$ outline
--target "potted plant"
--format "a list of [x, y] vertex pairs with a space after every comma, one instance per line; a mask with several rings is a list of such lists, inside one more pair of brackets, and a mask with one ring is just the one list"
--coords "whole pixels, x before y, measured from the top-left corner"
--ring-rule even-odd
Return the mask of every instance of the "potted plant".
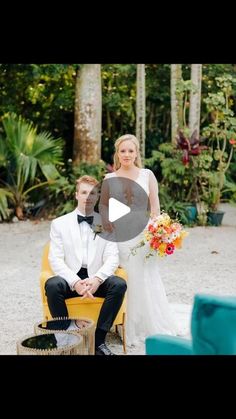
[[209, 177], [208, 192], [206, 201], [208, 205], [208, 221], [210, 225], [218, 226], [221, 225], [224, 214], [224, 212], [220, 210], [219, 211], [219, 206], [220, 202], [221, 192], [220, 177], [218, 172], [214, 171], [210, 173], [209, 172]]
[[212, 165], [209, 173], [208, 194], [207, 201], [209, 208], [208, 216], [210, 224], [220, 225], [224, 214], [219, 210], [219, 206], [222, 192], [226, 179], [226, 173], [229, 167], [236, 145], [236, 119], [233, 111], [231, 108], [233, 104], [232, 102], [233, 84], [236, 84], [236, 79], [229, 75], [224, 75], [224, 76], [216, 78], [216, 83], [219, 90], [215, 93], [209, 93], [207, 98], [204, 100], [211, 117], [212, 121], [208, 126], [203, 129], [203, 133], [209, 140], [209, 151], [212, 157]]

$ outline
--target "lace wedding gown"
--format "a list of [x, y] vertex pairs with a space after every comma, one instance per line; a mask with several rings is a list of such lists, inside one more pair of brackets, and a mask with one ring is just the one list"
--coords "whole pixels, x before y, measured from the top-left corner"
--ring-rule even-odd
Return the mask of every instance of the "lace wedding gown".
[[[135, 256], [131, 255], [130, 249], [136, 245], [143, 238], [141, 233], [133, 239], [123, 242], [118, 242], [120, 264], [127, 272], [128, 276], [127, 299], [127, 318], [126, 329], [127, 345], [135, 345], [143, 342], [147, 336], [154, 334], [167, 334], [176, 335], [178, 332], [178, 327], [174, 319], [174, 315], [168, 302], [165, 290], [160, 276], [157, 257], [153, 256], [145, 260], [145, 256], [148, 252], [148, 244], [138, 249]], [[149, 197], [149, 169], [140, 169], [140, 173], [136, 181], [145, 191]], [[134, 195], [131, 207], [131, 211], [136, 205], [136, 210], [140, 206], [139, 197]], [[121, 198], [122, 188], [117, 192], [117, 199], [124, 203], [124, 194]], [[106, 179], [117, 176], [115, 172], [107, 175]]]

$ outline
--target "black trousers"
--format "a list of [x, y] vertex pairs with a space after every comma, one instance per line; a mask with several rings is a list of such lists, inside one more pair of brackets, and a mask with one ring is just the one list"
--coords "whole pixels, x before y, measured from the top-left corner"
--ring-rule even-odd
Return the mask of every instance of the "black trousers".
[[[97, 324], [97, 328], [101, 329], [105, 332], [109, 331], [121, 306], [127, 287], [125, 280], [117, 276], [114, 275], [107, 278], [104, 283], [102, 283], [94, 294], [95, 297], [100, 297], [105, 298], [104, 302], [101, 308]], [[46, 281], [45, 288], [49, 309], [52, 317], [68, 317], [68, 312], [65, 299], [77, 297], [79, 296], [77, 292], [71, 290], [66, 280], [59, 276], [54, 276]], [[82, 279], [84, 279], [88, 277], [87, 269], [83, 268], [76, 274]]]

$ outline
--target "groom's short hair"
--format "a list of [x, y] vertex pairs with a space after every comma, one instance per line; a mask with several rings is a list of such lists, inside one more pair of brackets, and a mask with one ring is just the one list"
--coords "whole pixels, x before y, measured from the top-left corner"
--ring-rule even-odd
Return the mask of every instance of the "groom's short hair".
[[99, 183], [98, 180], [91, 176], [85, 175], [81, 177], [76, 180], [76, 189], [77, 193], [79, 189], [81, 183], [87, 183], [94, 186], [94, 187], [98, 186]]

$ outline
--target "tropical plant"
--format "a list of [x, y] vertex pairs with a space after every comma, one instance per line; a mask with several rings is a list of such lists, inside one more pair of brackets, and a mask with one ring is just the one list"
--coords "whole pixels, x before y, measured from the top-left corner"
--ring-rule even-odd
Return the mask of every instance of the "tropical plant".
[[198, 89], [194, 83], [190, 80], [186, 80], [180, 79], [176, 84], [176, 92], [177, 100], [179, 100], [181, 105], [180, 108], [179, 113], [180, 111], [180, 117], [179, 128], [182, 129], [185, 135], [189, 136], [190, 132], [189, 125], [189, 113], [190, 99], [191, 95], [196, 94], [197, 94]]
[[233, 90], [233, 85], [236, 84], [236, 78], [234, 78], [230, 75], [224, 75], [221, 77], [216, 77], [216, 83], [219, 90], [215, 93], [209, 93], [208, 97], [205, 100], [208, 110], [211, 114], [212, 122], [203, 129], [203, 133], [209, 140], [210, 149], [213, 160], [211, 169], [212, 175], [209, 179], [209, 205], [211, 210], [217, 210], [220, 202], [222, 191], [226, 181], [226, 177], [225, 175], [229, 168], [236, 146], [236, 119], [233, 109], [234, 102], [232, 98]]
[[187, 137], [182, 130], [179, 130], [177, 137], [177, 148], [183, 150], [183, 156], [182, 160], [184, 165], [188, 164], [190, 161], [190, 157], [191, 155], [195, 155], [195, 156], [200, 154], [202, 150], [207, 149], [207, 147], [205, 146], [200, 145], [200, 142], [204, 139], [200, 139], [197, 133], [197, 129], [196, 131], [195, 129], [190, 138]]
[[[16, 214], [19, 219], [23, 219], [24, 206], [27, 198], [30, 192], [37, 188], [42, 187], [57, 179], [60, 175], [56, 167], [58, 165], [62, 165], [62, 159], [63, 143], [62, 139], [55, 139], [47, 132], [37, 133], [37, 129], [29, 122], [15, 114], [8, 114], [3, 117], [2, 122], [5, 133], [5, 136], [0, 137], [0, 166], [3, 172], [1, 182], [3, 186], [4, 194], [1, 201], [3, 210], [0, 213], [7, 215], [8, 205], [9, 199], [13, 205]], [[42, 176], [47, 180], [41, 181]], [[8, 198], [7, 202], [4, 196]]]
[[85, 175], [89, 175], [94, 177], [100, 182], [103, 180], [106, 169], [106, 164], [101, 160], [96, 164], [92, 165], [85, 162], [81, 163], [77, 166], [72, 164], [72, 160], [69, 160], [68, 165], [67, 173], [59, 178], [54, 183], [49, 185], [49, 196], [50, 200], [53, 204], [56, 209], [56, 215], [62, 215], [67, 213], [71, 211], [75, 208], [76, 201], [75, 200], [75, 190], [76, 180], [80, 177]]
[[10, 214], [9, 208], [8, 207], [8, 203], [7, 199], [11, 199], [12, 198], [12, 194], [8, 191], [2, 188], [0, 188], [0, 219], [5, 220], [7, 220]]
[[161, 184], [159, 188], [159, 196], [161, 209], [169, 214], [171, 218], [175, 218], [179, 219], [182, 223], [186, 225], [190, 225], [188, 214], [188, 209], [185, 202], [176, 201], [176, 200], [170, 197], [169, 190], [167, 189], [166, 188], [164, 184]]

